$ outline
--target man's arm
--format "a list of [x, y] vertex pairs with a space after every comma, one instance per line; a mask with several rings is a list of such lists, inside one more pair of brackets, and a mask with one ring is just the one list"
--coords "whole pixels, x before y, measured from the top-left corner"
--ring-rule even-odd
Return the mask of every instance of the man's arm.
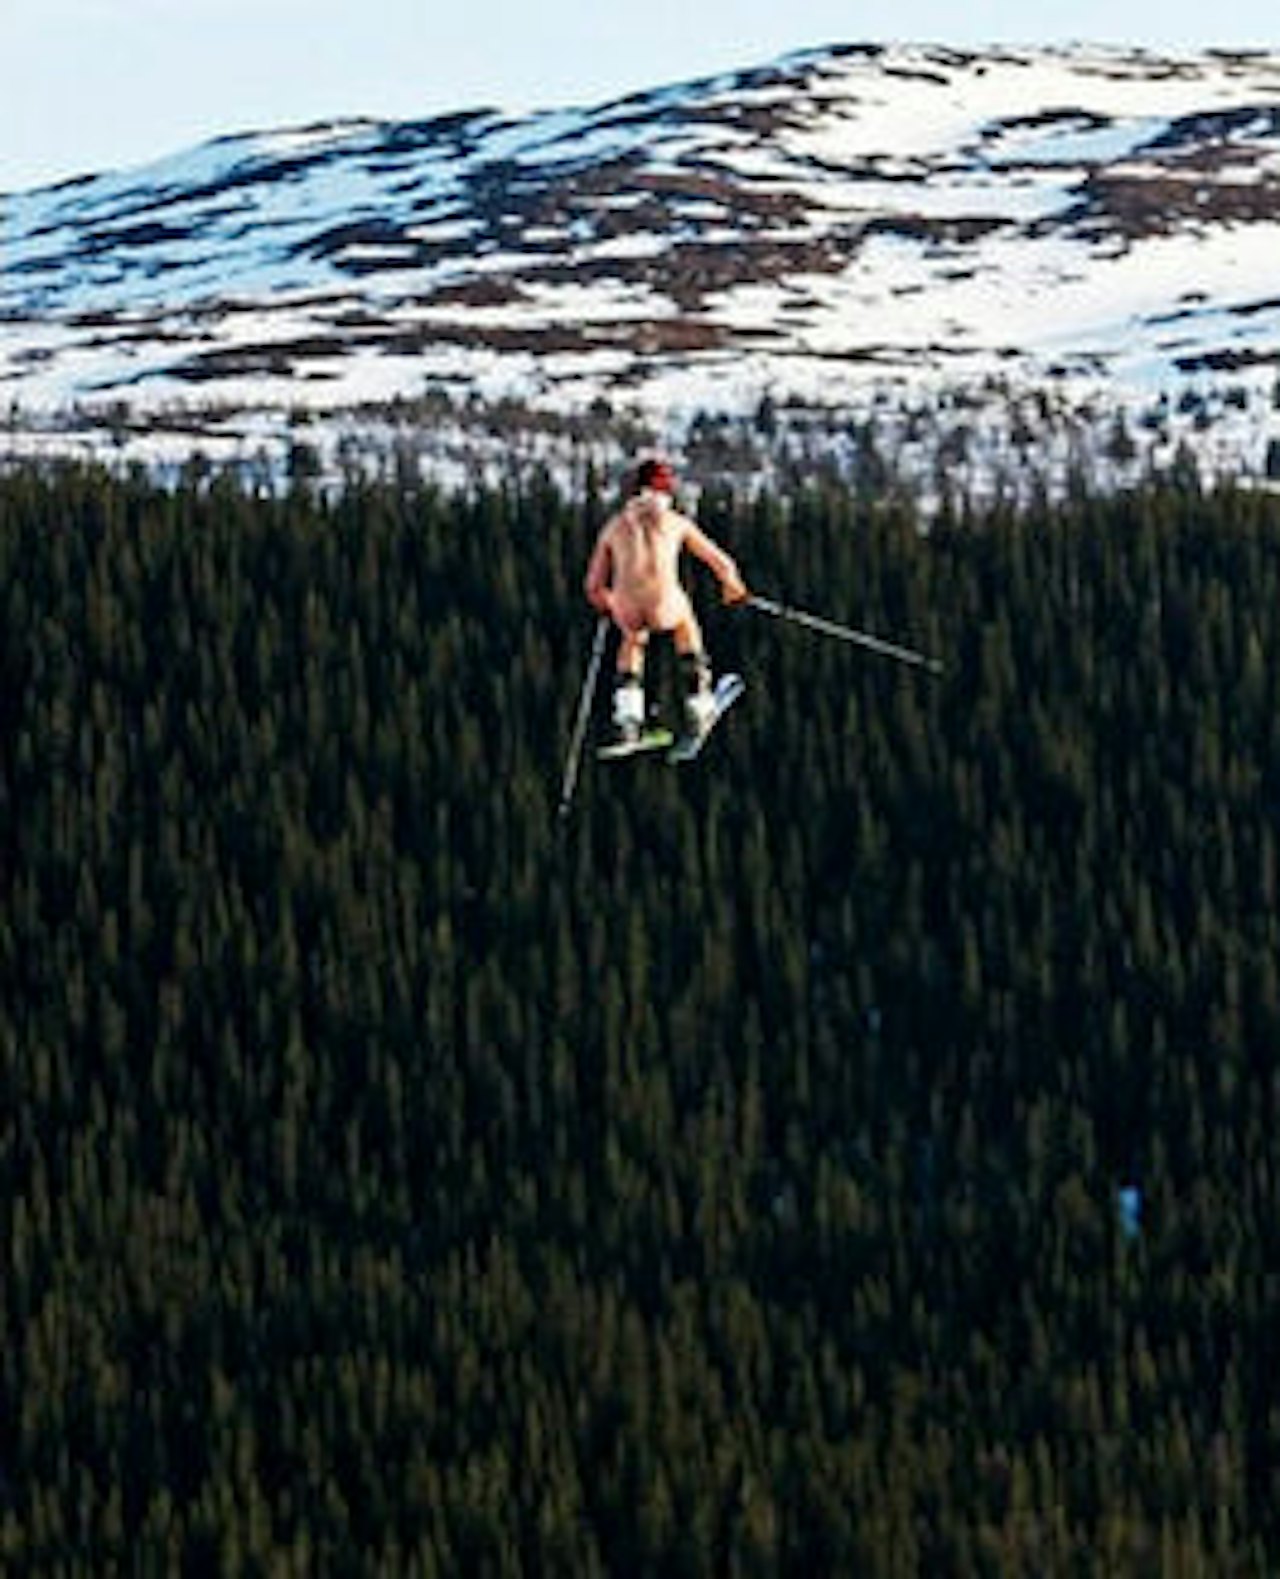
[[587, 599], [601, 614], [610, 613], [609, 591], [612, 567], [612, 552], [609, 529], [607, 525], [599, 534], [588, 564], [584, 586]]
[[684, 545], [692, 555], [708, 566], [720, 583], [725, 603], [740, 602], [749, 595], [736, 563], [732, 557], [694, 523], [685, 519], [683, 540]]

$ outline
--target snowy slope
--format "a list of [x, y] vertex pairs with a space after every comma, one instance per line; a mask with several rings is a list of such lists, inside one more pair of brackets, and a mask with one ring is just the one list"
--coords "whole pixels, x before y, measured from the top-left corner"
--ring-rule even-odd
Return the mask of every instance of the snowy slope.
[[221, 140], [141, 169], [111, 173], [7, 198], [0, 292], [0, 395], [16, 433], [68, 411], [145, 415], [153, 427], [203, 408], [238, 415], [243, 436], [257, 431], [253, 412], [348, 412], [433, 388], [575, 412], [599, 397], [659, 414], [755, 409], [763, 396], [842, 411], [905, 403], [951, 389], [1044, 388], [1139, 413], [1194, 397], [1229, 411], [1241, 470], [1258, 469], [1270, 438], [1280, 343], [1280, 54], [1168, 58], [1107, 49], [961, 51], [847, 46], [804, 52], [750, 72], [666, 88], [604, 105], [514, 118], [484, 110], [408, 124], [357, 121]]

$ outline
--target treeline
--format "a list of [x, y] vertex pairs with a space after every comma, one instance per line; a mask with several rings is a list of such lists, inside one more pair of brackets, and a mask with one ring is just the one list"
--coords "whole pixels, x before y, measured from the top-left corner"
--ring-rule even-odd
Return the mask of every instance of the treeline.
[[[714, 602], [699, 583], [714, 657], [745, 672], [750, 692], [694, 767], [588, 764], [572, 819], [556, 824], [558, 783], [592, 627], [578, 584], [603, 497], [572, 501], [537, 483], [452, 496], [412, 487], [258, 501], [219, 481], [164, 492], [90, 470], [0, 479], [0, 1572], [57, 1574], [1264, 1575], [1280, 1569], [1280, 895], [1280, 506], [1256, 495], [1156, 492], [1025, 515], [917, 524], [831, 487], [784, 498], [706, 497], [700, 514], [760, 588], [944, 657], [941, 681]], [[669, 705], [675, 676], [657, 651], [654, 689]]]

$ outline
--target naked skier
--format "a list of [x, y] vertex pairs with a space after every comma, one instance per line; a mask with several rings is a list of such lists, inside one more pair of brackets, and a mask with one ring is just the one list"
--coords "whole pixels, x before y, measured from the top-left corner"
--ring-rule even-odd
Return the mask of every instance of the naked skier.
[[711, 666], [693, 605], [680, 580], [680, 558], [684, 549], [707, 566], [718, 579], [726, 603], [741, 602], [750, 596], [733, 558], [673, 505], [677, 477], [668, 462], [652, 458], [639, 465], [631, 498], [601, 529], [587, 568], [585, 587], [588, 600], [601, 613], [610, 617], [620, 632], [612, 710], [612, 738], [601, 754], [625, 754], [641, 740], [645, 718], [644, 670], [649, 639], [654, 633], [671, 634], [685, 682], [685, 740], [700, 741], [716, 715]]

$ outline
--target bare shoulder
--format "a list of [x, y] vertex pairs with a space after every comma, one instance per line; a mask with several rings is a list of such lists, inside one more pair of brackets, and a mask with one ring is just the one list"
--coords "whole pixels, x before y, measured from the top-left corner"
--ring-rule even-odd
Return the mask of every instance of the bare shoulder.
[[705, 531], [692, 517], [673, 511], [677, 524], [676, 529], [679, 534], [679, 540], [691, 549], [701, 549], [711, 544], [712, 540]]

